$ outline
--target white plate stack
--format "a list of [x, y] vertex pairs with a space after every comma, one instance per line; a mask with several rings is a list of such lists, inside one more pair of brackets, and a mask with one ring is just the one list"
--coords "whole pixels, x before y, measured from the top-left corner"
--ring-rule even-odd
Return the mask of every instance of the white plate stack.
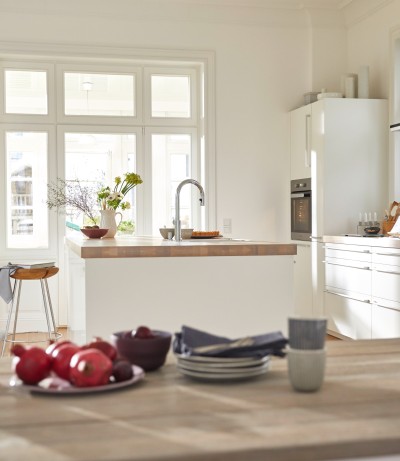
[[261, 358], [253, 357], [242, 357], [238, 358], [234, 357], [213, 357], [176, 354], [177, 362], [177, 368], [182, 374], [191, 378], [210, 381], [242, 380], [260, 376], [268, 371], [270, 361], [268, 355]]

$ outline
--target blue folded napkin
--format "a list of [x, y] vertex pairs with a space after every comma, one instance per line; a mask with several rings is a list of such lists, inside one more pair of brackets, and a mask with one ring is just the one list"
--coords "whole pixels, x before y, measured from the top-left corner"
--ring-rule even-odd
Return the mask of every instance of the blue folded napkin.
[[285, 356], [283, 350], [288, 342], [281, 332], [273, 332], [265, 334], [234, 339], [218, 336], [186, 326], [182, 326], [181, 331], [174, 334], [173, 351], [178, 354], [207, 356], [212, 357], [263, 357], [268, 355]]
[[0, 296], [7, 304], [11, 302], [13, 295], [11, 287], [10, 276], [17, 270], [18, 266], [12, 265], [8, 265], [0, 268]]

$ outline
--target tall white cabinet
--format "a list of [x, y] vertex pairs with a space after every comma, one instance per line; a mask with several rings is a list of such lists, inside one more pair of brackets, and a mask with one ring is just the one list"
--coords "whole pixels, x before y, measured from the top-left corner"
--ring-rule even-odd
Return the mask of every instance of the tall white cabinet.
[[[356, 232], [359, 213], [368, 211], [380, 213], [388, 204], [387, 183], [387, 163], [388, 113], [387, 100], [332, 98], [326, 98], [291, 112], [291, 179], [299, 179], [294, 176], [298, 174], [302, 177], [311, 177], [312, 191], [311, 282], [307, 289], [312, 293], [312, 315], [326, 315], [324, 303], [324, 251], [322, 241], [323, 235], [338, 235]], [[296, 305], [296, 312], [310, 312], [309, 305], [300, 306]], [[302, 286], [302, 292], [298, 299], [307, 299], [303, 292], [306, 288]], [[297, 266], [295, 273], [302, 273]]]

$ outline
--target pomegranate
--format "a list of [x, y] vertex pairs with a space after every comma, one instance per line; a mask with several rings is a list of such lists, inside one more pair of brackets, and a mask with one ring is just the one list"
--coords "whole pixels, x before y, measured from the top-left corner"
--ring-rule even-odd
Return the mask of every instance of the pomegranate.
[[151, 329], [145, 326], [139, 326], [136, 330], [133, 336], [135, 337], [133, 338], [144, 339], [150, 339], [155, 337]]
[[51, 341], [45, 350], [48, 355], [51, 356], [52, 356], [54, 351], [58, 348], [66, 344], [70, 344], [72, 342], [68, 340], [62, 340], [64, 341], [54, 342], [56, 341]]
[[110, 358], [111, 362], [115, 360], [117, 356], [117, 351], [115, 347], [108, 342], [99, 337], [95, 337], [93, 341], [86, 345], [82, 346], [81, 350], [92, 348], [97, 349], [103, 352], [106, 356]]
[[34, 385], [45, 378], [50, 374], [52, 361], [50, 356], [46, 354], [45, 350], [37, 347], [26, 348], [21, 345], [16, 345], [10, 351], [20, 360], [15, 360], [15, 372], [19, 378], [26, 384]]
[[70, 362], [70, 372], [69, 379], [72, 384], [78, 387], [89, 387], [108, 384], [112, 371], [113, 365], [111, 360], [104, 353], [97, 349], [92, 348], [90, 349], [80, 350], [73, 355]]
[[81, 349], [80, 347], [72, 343], [64, 343], [55, 349], [52, 354], [53, 363], [52, 364], [52, 370], [61, 378], [65, 380], [69, 380], [70, 366], [70, 361], [73, 355]]

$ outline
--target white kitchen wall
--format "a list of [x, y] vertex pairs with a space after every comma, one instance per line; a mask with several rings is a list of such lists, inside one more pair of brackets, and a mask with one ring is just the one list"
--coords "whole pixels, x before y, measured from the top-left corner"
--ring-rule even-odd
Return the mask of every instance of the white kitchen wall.
[[[348, 41], [347, 64], [348, 72], [358, 72], [360, 65], [369, 65], [370, 83], [370, 98], [384, 98], [389, 99], [391, 95], [390, 88], [391, 58], [390, 54], [391, 46], [391, 38], [395, 32], [400, 33], [400, 0], [381, 2], [380, 7], [361, 18], [355, 19], [352, 14], [359, 5], [355, 4], [347, 13], [348, 27]], [[388, 128], [388, 135], [390, 139], [389, 164], [389, 177], [388, 188], [390, 201], [400, 199], [400, 133], [390, 133]], [[397, 152], [395, 155], [395, 142], [397, 146]]]
[[25, 43], [36, 43], [55, 46], [55, 52], [62, 51], [62, 45], [104, 46], [106, 52], [114, 47], [198, 50], [210, 50], [215, 52], [216, 60], [216, 190], [218, 227], [222, 227], [222, 218], [232, 218], [232, 236], [273, 241], [280, 241], [289, 239], [289, 111], [301, 105], [303, 93], [325, 87], [330, 88], [342, 72], [345, 41], [343, 28], [338, 26], [337, 17], [333, 22], [323, 23], [314, 34], [314, 40], [310, 41], [310, 26], [316, 27], [316, 20], [311, 21], [306, 11], [299, 9], [271, 9], [261, 7], [258, 1], [239, 2], [242, 6], [227, 6], [222, 2], [200, 2], [176, 0], [68, 0], [1, 0], [0, 5], [0, 42], [16, 43], [23, 51]]

